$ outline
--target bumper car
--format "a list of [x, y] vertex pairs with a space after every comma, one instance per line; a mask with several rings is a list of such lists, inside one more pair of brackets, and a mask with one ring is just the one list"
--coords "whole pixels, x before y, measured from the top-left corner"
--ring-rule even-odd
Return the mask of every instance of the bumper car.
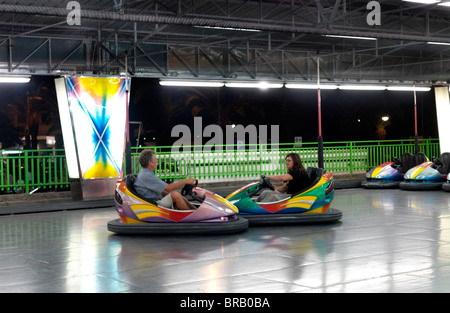
[[308, 169], [309, 183], [308, 187], [294, 195], [287, 195], [286, 199], [274, 202], [257, 202], [257, 195], [265, 188], [274, 189], [273, 185], [262, 174], [261, 181], [250, 183], [225, 197], [239, 209], [239, 214], [249, 221], [250, 226], [258, 225], [281, 224], [304, 224], [334, 222], [342, 218], [342, 211], [330, 207], [332, 203], [334, 195], [334, 185], [332, 173], [324, 173], [323, 169], [309, 167]]
[[160, 206], [155, 202], [150, 199], [146, 199], [137, 193], [134, 187], [135, 176], [131, 174], [126, 176], [124, 180], [118, 181], [116, 185], [115, 196], [115, 205], [119, 218], [108, 222], [107, 227], [109, 231], [119, 234], [143, 234], [154, 235], [199, 234], [224, 234], [241, 232], [248, 228], [248, 221], [238, 216], [238, 209], [232, 204], [220, 196], [207, 190], [201, 188], [196, 185], [185, 185], [181, 192], [183, 196], [190, 196], [195, 199], [195, 210], [178, 210]]
[[361, 183], [361, 187], [371, 189], [394, 188], [398, 188], [401, 182], [403, 182], [405, 173], [410, 169], [418, 165], [428, 161], [428, 159], [425, 154], [420, 152], [415, 154], [407, 153], [403, 154], [399, 159], [394, 157], [392, 162], [385, 162], [366, 173], [366, 180]]
[[447, 175], [450, 169], [450, 153], [443, 153], [440, 157], [436, 158], [433, 162], [425, 162], [407, 171], [404, 177], [404, 182], [400, 183], [400, 188], [404, 190], [433, 190], [442, 189], [442, 185], [447, 182]]

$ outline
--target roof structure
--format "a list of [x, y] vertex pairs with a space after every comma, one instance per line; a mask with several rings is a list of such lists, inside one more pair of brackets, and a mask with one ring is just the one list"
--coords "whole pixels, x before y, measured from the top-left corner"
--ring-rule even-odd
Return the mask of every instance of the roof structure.
[[[71, 75], [107, 75], [125, 73], [137, 77], [179, 78], [225, 80], [265, 80], [287, 82], [315, 82], [318, 76], [325, 82], [388, 82], [447, 83], [450, 77], [450, 7], [438, 0], [423, 4], [407, 1], [311, 0], [30, 0], [0, 0], [0, 74]], [[316, 68], [320, 57], [320, 73]]]

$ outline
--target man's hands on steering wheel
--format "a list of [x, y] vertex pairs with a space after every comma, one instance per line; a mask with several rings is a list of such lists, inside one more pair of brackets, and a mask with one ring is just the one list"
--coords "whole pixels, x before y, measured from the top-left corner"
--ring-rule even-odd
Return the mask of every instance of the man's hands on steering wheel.
[[198, 179], [197, 181], [196, 179], [194, 184], [185, 184], [182, 189], [181, 191], [181, 195], [184, 196], [190, 195], [192, 191], [192, 189], [198, 185]]
[[181, 191], [181, 195], [183, 196], [187, 196], [187, 195], [191, 196], [194, 200], [201, 202], [200, 203], [204, 201], [205, 200], [197, 196], [195, 191], [192, 189], [198, 185], [198, 180], [196, 179], [194, 184], [188, 184], [184, 185]]

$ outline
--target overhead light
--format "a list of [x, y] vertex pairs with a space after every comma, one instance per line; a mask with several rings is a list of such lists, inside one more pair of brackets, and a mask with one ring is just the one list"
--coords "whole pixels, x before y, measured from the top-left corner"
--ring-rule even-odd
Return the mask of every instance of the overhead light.
[[[295, 89], [318, 89], [318, 85], [316, 84], [310, 84], [290, 83], [286, 83], [285, 86], [286, 88]], [[336, 85], [325, 85], [320, 84], [320, 89], [324, 90], [326, 89], [330, 90], [331, 89], [336, 89], [339, 87]]]
[[227, 30], [238, 31], [255, 32], [261, 32], [261, 30], [257, 29], [242, 28], [230, 27], [212, 26], [193, 26], [196, 28], [214, 29], [217, 30]]
[[237, 88], [255, 88], [266, 89], [277, 88], [281, 88], [283, 87], [283, 83], [278, 83], [258, 82], [228, 82], [224, 84], [226, 87]]
[[24, 152], [21, 150], [2, 150], [2, 155], [17, 154], [21, 154]]
[[163, 80], [158, 83], [163, 86], [171, 86], [192, 87], [221, 87], [225, 84], [223, 82], [213, 81], [198, 81], [192, 80], [192, 81], [172, 80]]
[[348, 39], [366, 40], [377, 40], [377, 38], [371, 37], [357, 36], [339, 35], [322, 35], [325, 37], [341, 38]]
[[438, 3], [438, 5], [443, 6], [450, 6], [450, 2], [440, 2], [442, 3]]
[[409, 2], [425, 4], [434, 4], [440, 2], [440, 0], [404, 0], [402, 1]]
[[30, 81], [31, 77], [29, 76], [0, 76], [0, 83], [27, 83]]
[[342, 90], [363, 90], [367, 91], [372, 90], [386, 90], [386, 86], [378, 85], [340, 85], [338, 88]]
[[427, 42], [427, 44], [438, 45], [449, 45], [450, 47], [450, 43], [442, 42]]
[[389, 86], [388, 85], [387, 90], [392, 91], [413, 91], [422, 92], [426, 92], [431, 90], [431, 87], [427, 87], [421, 86], [423, 87], [405, 86]]

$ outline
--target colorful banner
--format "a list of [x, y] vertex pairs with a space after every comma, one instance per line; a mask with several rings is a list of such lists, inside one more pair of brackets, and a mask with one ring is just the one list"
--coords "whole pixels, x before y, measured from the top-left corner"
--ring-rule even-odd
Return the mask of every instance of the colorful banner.
[[66, 82], [68, 101], [72, 120], [81, 178], [85, 180], [89, 179], [121, 177], [124, 152], [124, 143], [126, 123], [126, 102], [127, 92], [126, 79], [121, 78], [67, 77]]
[[438, 125], [440, 148], [441, 153], [450, 152], [450, 125], [449, 121], [450, 111], [450, 103], [449, 86], [443, 86], [441, 87], [435, 87], [435, 100]]

